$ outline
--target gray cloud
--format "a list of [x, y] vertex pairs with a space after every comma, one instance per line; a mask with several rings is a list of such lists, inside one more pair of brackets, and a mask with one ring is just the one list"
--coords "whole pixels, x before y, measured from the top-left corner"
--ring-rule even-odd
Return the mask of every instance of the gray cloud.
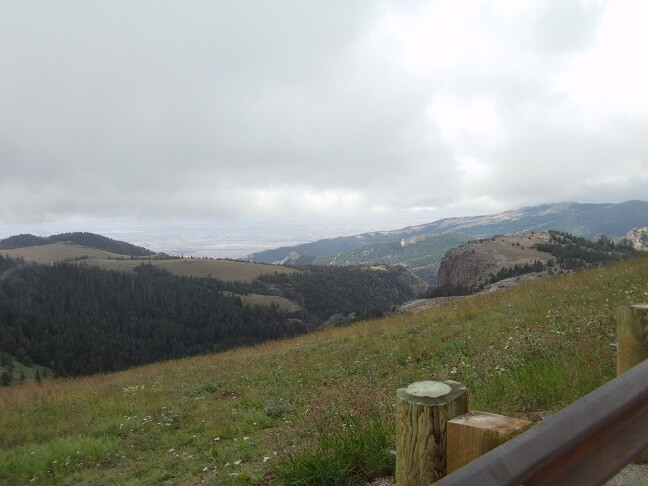
[[[598, 83], [606, 68], [596, 64], [597, 55], [619, 47], [632, 55], [643, 44], [609, 45], [619, 10], [597, 2], [474, 2], [469, 5], [444, 2], [410, 3], [390, 2], [100, 2], [28, 3], [16, 1], [0, 5], [0, 165], [0, 223], [51, 221], [70, 217], [213, 218], [260, 217], [273, 219], [289, 213], [308, 219], [338, 214], [360, 218], [370, 212], [401, 214], [409, 207], [484, 212], [527, 204], [560, 200], [613, 201], [642, 197], [647, 180], [646, 118], [618, 107], [614, 91], [607, 104], [582, 96], [577, 80]], [[617, 76], [636, 76], [637, 62], [617, 65]]]

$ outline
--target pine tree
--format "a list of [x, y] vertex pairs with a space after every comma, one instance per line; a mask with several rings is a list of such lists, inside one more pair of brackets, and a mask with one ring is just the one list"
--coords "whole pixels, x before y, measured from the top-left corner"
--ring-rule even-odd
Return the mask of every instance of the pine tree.
[[0, 376], [0, 386], [8, 386], [12, 383], [12, 378], [10, 374], [6, 371], [1, 374]]

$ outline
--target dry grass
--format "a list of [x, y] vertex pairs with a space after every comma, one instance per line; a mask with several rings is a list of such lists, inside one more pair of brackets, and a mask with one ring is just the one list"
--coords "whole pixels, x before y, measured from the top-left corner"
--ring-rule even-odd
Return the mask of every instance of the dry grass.
[[648, 301], [648, 259], [644, 258], [524, 285], [497, 294], [474, 297], [416, 314], [395, 316], [213, 355], [160, 363], [111, 374], [6, 389], [0, 396], [0, 482], [64, 484], [148, 484], [166, 481], [170, 484], [255, 484], [291, 453], [318, 449], [314, 434], [321, 426], [335, 430], [377, 408], [384, 423], [392, 421], [396, 389], [415, 380], [446, 376], [466, 383], [471, 395], [471, 408], [533, 419], [562, 407], [614, 377], [615, 310], [619, 303]]
[[50, 264], [62, 261], [77, 261], [109, 270], [130, 271], [144, 262], [148, 262], [165, 269], [174, 275], [191, 277], [212, 278], [225, 281], [238, 281], [249, 282], [263, 274], [280, 273], [291, 273], [297, 271], [291, 268], [280, 266], [228, 260], [202, 259], [178, 259], [160, 260], [143, 257], [136, 258], [63, 242], [59, 242], [52, 244], [28, 247], [10, 250], [2, 250], [2, 254], [14, 257], [21, 257], [28, 261], [45, 264]]
[[13, 258], [21, 257], [28, 261], [44, 264], [50, 264], [61, 261], [78, 259], [83, 258], [123, 258], [125, 256], [93, 248], [89, 248], [74, 244], [65, 242], [57, 242], [51, 244], [34, 246], [22, 248], [6, 250], [0, 250], [3, 255], [8, 255]]
[[[174, 275], [192, 277], [213, 278], [225, 281], [239, 281], [250, 282], [261, 275], [278, 272], [283, 273], [291, 273], [297, 271], [291, 268], [280, 266], [228, 260], [202, 259], [172, 259], [170, 260], [146, 260], [157, 266], [167, 270]], [[110, 270], [130, 271], [143, 262], [140, 260], [117, 260], [95, 259], [86, 263]]]
[[277, 296], [264, 295], [256, 294], [249, 294], [240, 296], [243, 303], [250, 305], [270, 306], [273, 304], [277, 304], [279, 308], [283, 310], [290, 311], [295, 308], [296, 304], [289, 300], [283, 297]]

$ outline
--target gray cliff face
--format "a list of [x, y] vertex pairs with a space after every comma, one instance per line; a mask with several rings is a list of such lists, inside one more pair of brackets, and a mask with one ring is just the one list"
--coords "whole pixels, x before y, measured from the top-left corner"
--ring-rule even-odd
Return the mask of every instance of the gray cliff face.
[[492, 272], [497, 271], [497, 267], [494, 263], [486, 261], [482, 258], [482, 255], [472, 251], [473, 249], [469, 247], [461, 247], [449, 250], [441, 262], [438, 272], [438, 283], [441, 285], [453, 285], [465, 287], [477, 286], [481, 280]]

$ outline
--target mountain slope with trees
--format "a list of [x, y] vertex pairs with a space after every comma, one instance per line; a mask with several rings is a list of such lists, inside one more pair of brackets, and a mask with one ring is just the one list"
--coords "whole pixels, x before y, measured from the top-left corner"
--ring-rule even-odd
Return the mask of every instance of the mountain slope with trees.
[[446, 251], [472, 239], [470, 235], [454, 232], [447, 232], [440, 234], [421, 235], [404, 239], [397, 242], [367, 244], [357, 249], [331, 256], [317, 258], [313, 263], [335, 265], [364, 264], [380, 264], [403, 265], [413, 273], [430, 283], [436, 282], [436, 270]]
[[150, 265], [143, 265], [136, 274], [102, 270], [98, 268], [63, 263], [50, 266], [28, 264], [0, 257], [0, 350], [16, 356], [28, 356], [31, 361], [48, 366], [61, 375], [74, 375], [116, 370], [143, 363], [224, 349], [304, 332], [313, 329], [301, 321], [289, 321], [286, 314], [276, 306], [244, 306], [239, 298], [223, 295], [217, 281], [209, 279], [194, 279], [175, 277]]

